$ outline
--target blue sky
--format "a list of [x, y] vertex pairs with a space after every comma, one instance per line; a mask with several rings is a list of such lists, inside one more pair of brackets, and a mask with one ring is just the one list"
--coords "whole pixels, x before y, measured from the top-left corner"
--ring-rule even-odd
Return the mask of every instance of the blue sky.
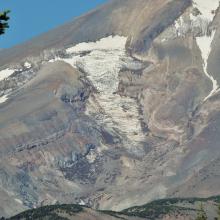
[[107, 1], [105, 0], [0, 0], [0, 11], [7, 9], [11, 10], [10, 16], [11, 18], [9, 22], [10, 26], [5, 35], [0, 35], [0, 48], [7, 48], [23, 42], [31, 38], [49, 30], [58, 26], [70, 20], [75, 17], [80, 15], [94, 8], [98, 5]]

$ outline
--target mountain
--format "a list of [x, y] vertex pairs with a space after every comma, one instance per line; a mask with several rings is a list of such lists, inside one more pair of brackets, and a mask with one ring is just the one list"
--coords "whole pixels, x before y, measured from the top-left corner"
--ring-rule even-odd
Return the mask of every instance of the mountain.
[[12, 216], [24, 210], [58, 203], [79, 204], [97, 209], [118, 211], [134, 206], [145, 204], [156, 199], [175, 197], [207, 197], [219, 194], [220, 166], [220, 132], [219, 63], [220, 47], [219, 0], [212, 0], [208, 3], [204, 0], [114, 0], [58, 28], [33, 39], [23, 44], [0, 52], [0, 205], [0, 216]]
[[210, 219], [215, 219], [217, 216], [218, 204], [220, 200], [219, 196], [214, 197], [206, 198], [189, 198], [183, 199], [179, 198], [158, 200], [141, 206], [132, 207], [128, 209], [124, 210], [120, 212], [108, 211], [93, 210], [85, 206], [75, 205], [59, 205], [47, 206], [31, 210], [26, 211], [10, 218], [6, 220], [21, 220], [36, 219], [34, 220], [42, 219], [40, 220], [48, 219], [71, 220], [71, 219], [78, 220], [84, 219], [105, 220], [109, 219], [113, 220], [118, 219], [131, 220], [152, 219], [165, 219], [174, 220], [178, 219], [191, 220], [195, 219], [200, 209], [200, 205], [203, 204], [204, 210], [209, 220]]

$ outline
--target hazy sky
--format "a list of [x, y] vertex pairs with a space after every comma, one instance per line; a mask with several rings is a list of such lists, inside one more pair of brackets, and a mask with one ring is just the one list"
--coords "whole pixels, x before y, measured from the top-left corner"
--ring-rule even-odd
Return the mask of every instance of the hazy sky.
[[4, 48], [11, 47], [49, 30], [64, 23], [69, 20], [86, 12], [100, 4], [106, 2], [106, 0], [0, 0], [0, 10], [10, 9], [11, 11], [10, 15], [11, 19], [9, 22], [10, 26], [5, 35], [0, 35], [0, 48]]

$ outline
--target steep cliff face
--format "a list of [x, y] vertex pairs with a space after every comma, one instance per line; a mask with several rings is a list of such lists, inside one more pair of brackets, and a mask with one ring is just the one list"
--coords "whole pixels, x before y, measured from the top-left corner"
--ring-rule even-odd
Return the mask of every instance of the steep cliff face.
[[0, 149], [1, 155], [0, 168], [0, 193], [5, 199], [0, 200], [0, 214], [7, 215], [13, 214], [21, 210], [58, 202], [65, 203], [78, 203], [103, 209], [120, 210], [130, 206], [143, 204], [154, 199], [174, 196], [207, 196], [219, 194], [219, 160], [220, 156], [219, 143], [219, 76], [218, 72], [219, 32], [219, 17], [218, 2], [214, 0], [207, 5], [206, 1], [165, 0], [115, 0], [65, 25], [24, 44], [0, 53], [0, 90]]

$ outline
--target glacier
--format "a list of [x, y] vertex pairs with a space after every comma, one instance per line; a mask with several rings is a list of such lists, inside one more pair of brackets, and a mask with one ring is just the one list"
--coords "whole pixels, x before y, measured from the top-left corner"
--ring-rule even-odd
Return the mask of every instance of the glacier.
[[87, 103], [86, 110], [86, 114], [95, 118], [98, 124], [107, 128], [112, 134], [121, 136], [124, 142], [123, 145], [132, 153], [141, 153], [141, 146], [145, 139], [145, 136], [142, 130], [140, 114], [139, 113], [140, 109], [136, 100], [132, 98], [119, 95], [117, 93], [119, 82], [118, 75], [120, 71], [125, 68], [133, 70], [141, 69], [143, 64], [127, 55], [125, 46], [126, 44], [127, 38], [122, 36], [108, 36], [110, 37], [103, 38], [95, 42], [81, 43], [73, 47], [67, 48], [66, 51], [69, 57], [67, 58], [62, 58], [57, 56], [48, 62], [53, 62], [57, 60], [62, 60], [76, 68], [83, 70], [86, 74], [86, 76], [97, 90], [97, 93], [90, 97]]

